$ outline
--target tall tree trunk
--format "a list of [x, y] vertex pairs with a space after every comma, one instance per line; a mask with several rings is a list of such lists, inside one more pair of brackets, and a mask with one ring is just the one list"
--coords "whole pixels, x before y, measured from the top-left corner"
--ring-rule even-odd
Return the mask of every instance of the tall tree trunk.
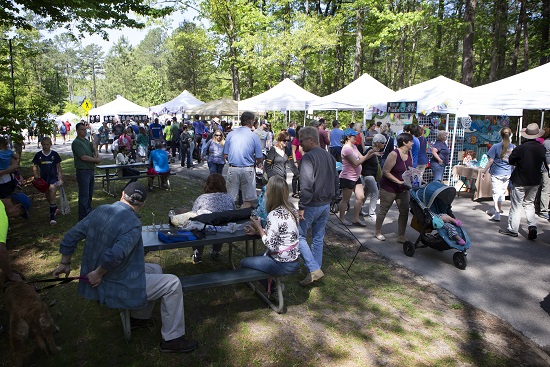
[[444, 18], [444, 0], [439, 0], [438, 5], [438, 22], [436, 28], [436, 42], [435, 46], [434, 59], [433, 63], [436, 74], [441, 74], [440, 69], [441, 51], [443, 35], [443, 25], [442, 25]]
[[474, 65], [473, 58], [474, 52], [473, 48], [475, 31], [475, 12], [477, 0], [466, 0], [466, 4], [465, 19], [469, 26], [468, 30], [465, 35], [463, 41], [463, 50], [462, 73], [462, 83], [469, 86], [473, 86]]
[[405, 68], [405, 55], [406, 33], [406, 27], [405, 25], [401, 27], [401, 35], [399, 43], [399, 50], [397, 70], [398, 79], [397, 84], [398, 82], [398, 89], [404, 88]]
[[523, 71], [527, 71], [529, 68], [529, 52], [528, 25], [528, 18], [525, 14], [523, 21], [523, 26], [524, 46], [524, 62]]
[[516, 24], [515, 30], [516, 36], [515, 34], [514, 48], [512, 62], [511, 71], [511, 75], [517, 74], [517, 67], [521, 37], [522, 26], [524, 22], [525, 12], [525, 1], [519, 1], [520, 5], [518, 20]]
[[550, 32], [550, 0], [542, 0], [542, 16], [541, 39], [541, 44], [540, 53], [541, 51], [540, 65], [550, 62], [550, 44], [549, 40]]
[[500, 80], [504, 72], [503, 68], [506, 48], [506, 37], [507, 33], [506, 24], [507, 20], [508, 0], [495, 0], [493, 31], [493, 47], [491, 64], [489, 76], [489, 82]]
[[362, 45], [363, 33], [362, 35], [363, 27], [363, 10], [359, 7], [356, 12], [356, 42], [354, 62], [354, 75], [353, 79], [355, 80], [359, 78], [362, 72]]
[[241, 100], [240, 99], [240, 92], [239, 73], [238, 69], [236, 65], [237, 58], [237, 54], [236, 50], [234, 46], [230, 46], [230, 50], [229, 50], [231, 61], [230, 67], [232, 84], [232, 98], [237, 101]]

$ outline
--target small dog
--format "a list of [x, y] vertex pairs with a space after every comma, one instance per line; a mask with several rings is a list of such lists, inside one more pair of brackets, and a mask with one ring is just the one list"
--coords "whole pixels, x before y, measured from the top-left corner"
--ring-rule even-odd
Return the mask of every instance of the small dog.
[[[53, 319], [50, 314], [47, 306], [36, 291], [34, 287], [24, 282], [12, 282], [8, 281], [4, 274], [0, 271], [0, 286], [4, 289], [6, 308], [10, 317], [10, 321], [9, 330], [11, 347], [14, 355], [14, 360], [15, 366], [21, 366], [23, 362], [24, 357], [23, 353], [25, 344], [29, 336], [33, 336], [38, 346], [47, 354], [53, 354], [58, 351], [54, 339], [54, 333], [57, 329]], [[18, 273], [24, 281], [24, 276]]]

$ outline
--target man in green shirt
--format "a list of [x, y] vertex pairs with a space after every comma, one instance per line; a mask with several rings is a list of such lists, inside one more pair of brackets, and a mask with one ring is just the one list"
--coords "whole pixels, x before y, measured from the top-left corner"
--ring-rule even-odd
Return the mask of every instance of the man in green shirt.
[[94, 190], [94, 171], [95, 165], [102, 162], [95, 152], [90, 141], [86, 139], [86, 127], [84, 123], [81, 122], [76, 125], [76, 132], [77, 136], [73, 141], [71, 146], [74, 158], [74, 163], [76, 170], [76, 177], [78, 185], [78, 211], [79, 221], [86, 217], [92, 210], [91, 204]]

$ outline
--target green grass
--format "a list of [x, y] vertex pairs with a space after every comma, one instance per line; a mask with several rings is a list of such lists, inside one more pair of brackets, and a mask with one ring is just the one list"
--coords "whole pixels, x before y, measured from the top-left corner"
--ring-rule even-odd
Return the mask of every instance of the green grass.
[[[516, 365], [515, 360], [500, 353], [487, 341], [481, 327], [472, 332], [471, 325], [477, 323], [469, 306], [458, 303], [434, 303], [435, 297], [422, 297], [424, 292], [436, 292], [417, 284], [410, 278], [392, 270], [393, 265], [369, 252], [360, 254], [350, 272], [351, 280], [336, 260], [348, 266], [355, 252], [356, 244], [340, 234], [329, 234], [323, 267], [326, 275], [315, 287], [302, 288], [297, 283], [305, 276], [305, 272], [284, 278], [286, 313], [279, 315], [271, 311], [244, 284], [185, 293], [185, 321], [188, 335], [202, 344], [195, 352], [181, 356], [159, 353], [160, 321], [157, 305], [154, 315], [158, 321], [153, 328], [134, 331], [129, 344], [123, 340], [118, 312], [84, 299], [78, 295], [76, 283], [58, 286], [41, 293], [60, 329], [55, 340], [63, 350], [52, 357], [46, 357], [38, 350], [28, 356], [25, 366], [129, 366], [142, 367], [163, 366], [379, 366], [461, 366], [465, 365], [494, 366]], [[71, 160], [64, 157], [63, 167], [66, 177], [66, 187], [71, 204], [71, 215], [60, 217], [58, 226], [48, 225], [48, 207], [43, 196], [30, 186], [24, 188], [32, 197], [31, 220], [15, 220], [11, 225], [9, 246], [14, 266], [23, 270], [32, 279], [50, 277], [60, 258], [58, 247], [63, 234], [76, 223], [76, 184]], [[166, 217], [170, 207], [191, 207], [192, 200], [202, 192], [202, 182], [180, 177], [171, 177], [173, 192], [154, 190], [140, 213], [144, 224], [151, 224], [154, 211], [157, 223], [160, 217]], [[206, 257], [201, 265], [192, 265], [190, 248], [149, 253], [145, 260], [161, 264], [166, 272], [181, 275], [228, 269], [227, 248], [223, 248], [222, 261], [212, 262]], [[0, 336], [0, 365], [9, 365], [9, 341], [6, 332]], [[118, 199], [106, 196], [96, 184], [93, 206], [111, 203]], [[73, 257], [73, 275], [78, 274], [82, 250], [82, 246]], [[4, 310], [0, 315], [0, 324], [8, 325], [7, 314]], [[28, 166], [31, 155], [23, 154], [23, 166]], [[22, 174], [29, 176], [28, 168]], [[513, 347], [517, 341], [509, 340]]]

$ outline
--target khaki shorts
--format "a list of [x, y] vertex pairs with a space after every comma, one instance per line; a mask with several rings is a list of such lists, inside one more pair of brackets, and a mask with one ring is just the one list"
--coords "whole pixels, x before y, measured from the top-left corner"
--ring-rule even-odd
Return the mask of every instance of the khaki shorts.
[[236, 202], [238, 200], [239, 190], [242, 192], [243, 201], [252, 201], [257, 200], [255, 173], [255, 169], [253, 166], [249, 167], [232, 167], [228, 167], [227, 182], [227, 186], [228, 192]]

